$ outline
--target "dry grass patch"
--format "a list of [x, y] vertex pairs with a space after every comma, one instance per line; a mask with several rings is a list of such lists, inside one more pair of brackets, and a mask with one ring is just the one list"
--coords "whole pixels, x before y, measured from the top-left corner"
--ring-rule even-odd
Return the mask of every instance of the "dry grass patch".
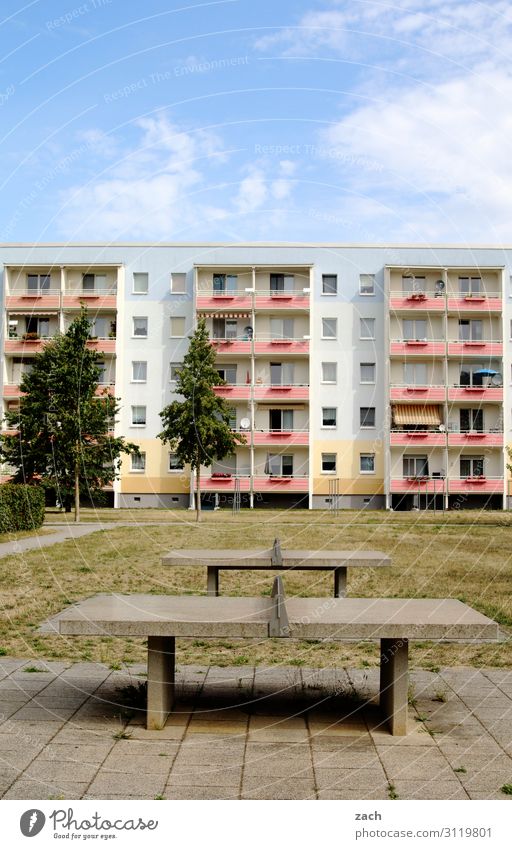
[[[160, 556], [171, 548], [269, 547], [277, 534], [284, 548], [314, 548], [381, 549], [392, 556], [392, 569], [349, 571], [349, 593], [354, 596], [387, 597], [457, 597], [508, 626], [512, 626], [512, 604], [510, 556], [512, 529], [489, 525], [473, 514], [473, 522], [427, 524], [417, 519], [417, 514], [401, 514], [401, 523], [390, 522], [386, 514], [371, 514], [371, 522], [320, 522], [316, 514], [306, 513], [301, 522], [297, 512], [286, 514], [285, 520], [268, 522], [266, 511], [222, 521], [218, 514], [208, 514], [201, 526], [184, 520], [169, 526], [120, 527], [43, 549], [0, 560], [0, 595], [4, 614], [0, 628], [0, 650], [5, 653], [36, 658], [85, 659], [117, 665], [144, 659], [143, 641], [133, 639], [44, 637], [36, 634], [36, 625], [68, 604], [98, 592], [205, 593], [205, 570], [191, 567], [162, 568]], [[377, 645], [298, 643], [280, 640], [256, 642], [230, 640], [214, 642], [181, 641], [178, 662], [208, 664], [281, 663], [313, 666], [374, 665], [378, 662]], [[412, 662], [418, 666], [434, 667], [443, 665], [512, 666], [512, 645], [441, 645], [417, 642], [412, 649]], [[230, 595], [268, 595], [271, 584], [271, 572], [221, 572], [221, 592]], [[327, 596], [332, 594], [332, 574], [295, 572], [284, 577], [288, 595]]]

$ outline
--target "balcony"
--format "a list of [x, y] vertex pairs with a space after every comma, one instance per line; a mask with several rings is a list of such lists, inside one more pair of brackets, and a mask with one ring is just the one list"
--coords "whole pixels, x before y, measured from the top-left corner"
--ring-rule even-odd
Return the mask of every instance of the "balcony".
[[422, 476], [412, 477], [392, 478], [390, 482], [390, 493], [396, 493], [427, 494], [431, 495], [444, 493], [446, 489], [446, 479], [442, 477]]
[[448, 388], [448, 401], [460, 401], [465, 403], [484, 402], [499, 402], [503, 401], [503, 387], [460, 385], [456, 385]]
[[254, 348], [255, 354], [268, 354], [272, 355], [291, 354], [307, 355], [309, 352], [310, 340], [302, 337], [290, 338], [274, 338], [262, 336], [256, 336], [254, 344]]
[[254, 292], [236, 291], [215, 292], [211, 290], [198, 292], [196, 298], [196, 310], [212, 310], [218, 311], [227, 310], [252, 310], [253, 306], [257, 310], [274, 312], [276, 310], [300, 310], [305, 311], [309, 310], [310, 297], [309, 292], [305, 292], [301, 289], [289, 291], [280, 291], [262, 290], [258, 289]]
[[391, 291], [390, 296], [389, 305], [390, 311], [404, 311], [413, 312], [431, 311], [440, 312], [445, 310], [445, 299], [444, 295], [436, 297], [434, 292], [427, 291], [423, 292], [405, 293], [401, 291]]
[[245, 354], [250, 355], [251, 351], [251, 341], [246, 338], [240, 339], [235, 337], [233, 338], [219, 338], [211, 339], [211, 344], [216, 350], [217, 355]]
[[444, 401], [446, 396], [446, 387], [439, 385], [426, 386], [396, 385], [392, 385], [390, 389], [390, 401], [403, 401], [409, 403], [426, 400], [431, 401]]
[[3, 384], [3, 397], [9, 399], [16, 399], [20, 398], [22, 394], [19, 385], [15, 384]]
[[290, 291], [260, 290], [257, 289], [255, 293], [255, 308], [259, 310], [272, 312], [276, 310], [309, 310], [310, 303], [310, 297], [309, 293], [299, 289]]
[[29, 313], [35, 310], [55, 309], [60, 307], [60, 289], [50, 289], [37, 291], [31, 290], [27, 290], [16, 292], [6, 295], [5, 302], [6, 309], [14, 309], [25, 311]]
[[255, 446], [272, 446], [309, 445], [309, 431], [305, 430], [278, 430], [254, 431], [253, 436], [253, 442]]
[[198, 292], [196, 298], [196, 308], [198, 311], [203, 310], [209, 311], [234, 310], [243, 310], [250, 311], [252, 308], [252, 300], [251, 295], [244, 292], [235, 291], [229, 292], [215, 292], [212, 290]]
[[93, 338], [88, 339], [87, 348], [95, 350], [101, 353], [115, 353], [116, 347], [116, 341], [115, 337], [101, 338], [103, 337]]
[[20, 354], [24, 355], [37, 353], [41, 351], [44, 344], [50, 337], [41, 337], [37, 334], [30, 333], [19, 336], [11, 336], [4, 341], [4, 352], [7, 354]]
[[487, 340], [461, 340], [448, 342], [448, 356], [466, 356], [479, 357], [481, 356], [490, 357], [494, 356], [501, 357], [503, 353], [503, 342]]
[[503, 494], [505, 483], [503, 477], [488, 477], [484, 475], [473, 477], [450, 477], [448, 489], [451, 494], [465, 493], [466, 494]]
[[105, 289], [84, 290], [80, 289], [66, 291], [63, 296], [62, 301], [64, 308], [80, 309], [83, 303], [95, 311], [106, 308], [116, 309], [117, 299], [117, 292], [116, 288], [107, 288]]
[[414, 447], [433, 446], [444, 447], [446, 444], [446, 434], [437, 430], [430, 430], [426, 428], [425, 430], [416, 430], [406, 431], [392, 430], [390, 434], [390, 446]]
[[271, 385], [265, 384], [256, 384], [254, 388], [254, 398], [259, 401], [290, 400], [309, 400], [309, 385], [305, 384], [299, 384], [281, 385], [275, 384]]
[[410, 357], [415, 355], [422, 356], [444, 356], [445, 350], [445, 341], [439, 340], [417, 339], [419, 340], [394, 340], [390, 342], [390, 354]]
[[240, 492], [248, 492], [250, 489], [250, 475], [224, 474], [218, 474], [213, 473], [201, 475], [201, 490], [204, 492], [235, 492], [235, 481], [238, 481], [239, 489]]
[[503, 446], [504, 436], [502, 430], [491, 430], [485, 431], [479, 431], [473, 430], [458, 432], [448, 431], [448, 447], [468, 447], [470, 448], [483, 446], [500, 448]]
[[306, 475], [265, 475], [261, 476], [255, 476], [253, 480], [253, 490], [256, 492], [291, 492], [308, 492], [309, 488], [309, 477]]
[[483, 292], [481, 293], [469, 294], [465, 295], [458, 293], [448, 293], [447, 308], [449, 312], [461, 313], [464, 312], [482, 312], [486, 313], [493, 312], [502, 312], [502, 298], [501, 293], [495, 292]]
[[213, 387], [215, 394], [220, 397], [225, 398], [230, 401], [232, 400], [249, 399], [251, 394], [251, 387], [250, 383], [244, 383], [242, 384], [228, 384], [216, 386]]

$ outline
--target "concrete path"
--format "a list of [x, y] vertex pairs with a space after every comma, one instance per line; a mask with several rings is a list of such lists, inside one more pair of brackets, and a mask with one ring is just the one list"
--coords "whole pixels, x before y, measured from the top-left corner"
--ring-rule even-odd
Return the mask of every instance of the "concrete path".
[[[99, 531], [108, 529], [113, 527], [117, 527], [117, 523], [96, 523], [87, 525], [77, 524], [76, 526], [70, 525], [61, 526], [54, 525], [55, 532], [45, 534], [40, 536], [36, 535], [5, 543], [0, 543], [0, 558], [30, 550], [48, 547], [58, 543], [77, 538]], [[48, 529], [52, 526], [45, 525], [44, 530]]]
[[382, 726], [372, 695], [377, 691], [377, 670], [310, 669], [293, 667], [181, 667], [178, 672], [178, 708], [161, 732], [146, 732], [143, 714], [136, 706], [124, 707], [134, 696], [120, 698], [120, 688], [144, 682], [144, 668], [138, 665], [120, 673], [94, 663], [71, 664], [0, 658], [0, 795], [7, 799], [89, 798], [250, 799], [512, 799], [499, 788], [512, 782], [512, 671], [500, 669], [444, 668], [439, 674], [420, 670], [412, 674], [413, 705], [410, 709], [410, 731], [406, 737], [391, 737]]

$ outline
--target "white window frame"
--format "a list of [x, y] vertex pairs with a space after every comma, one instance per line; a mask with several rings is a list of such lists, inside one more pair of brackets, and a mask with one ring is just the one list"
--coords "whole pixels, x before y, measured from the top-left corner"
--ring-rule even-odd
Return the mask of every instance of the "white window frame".
[[[360, 362], [360, 383], [364, 385], [375, 385], [376, 381], [376, 363], [368, 362]], [[368, 368], [371, 367], [373, 371], [373, 379], [369, 380], [364, 380], [362, 371], [364, 366]]]
[[[322, 274], [322, 290], [321, 294], [325, 297], [333, 297], [337, 296], [338, 292], [338, 274], [327, 274]], [[335, 291], [325, 291], [324, 287], [325, 285], [326, 278], [334, 278], [334, 285]]]
[[[359, 292], [360, 296], [367, 297], [371, 297], [375, 296], [375, 274], [364, 274], [359, 274]], [[368, 285], [368, 280], [371, 284], [371, 291], [362, 291], [365, 284], [364, 281], [367, 281], [366, 285]]]
[[[322, 417], [322, 421], [321, 428], [326, 429], [333, 430], [337, 428], [338, 424], [337, 407], [333, 407], [329, 406], [330, 407], [322, 407], [321, 412]], [[324, 421], [326, 417], [324, 412], [328, 410], [334, 410], [334, 424], [325, 424]]]
[[[132, 316], [132, 338], [141, 339], [148, 339], [148, 332], [149, 324], [147, 316]], [[135, 332], [135, 321], [145, 321], [146, 325], [146, 330], [145, 334]]]
[[[136, 361], [132, 361], [132, 370], [131, 383], [143, 384], [147, 383], [147, 361], [142, 361], [138, 360]], [[135, 371], [134, 366], [137, 365], [141, 365], [141, 364], [145, 365], [145, 378], [141, 379], [134, 378], [134, 373]]]
[[[133, 272], [132, 283], [132, 294], [137, 295], [147, 295], [149, 288], [149, 274], [146, 272]], [[136, 287], [135, 283], [137, 278], [145, 278], [146, 286], [145, 290], [139, 291]]]
[[[179, 338], [181, 339], [186, 338], [187, 333], [186, 332], [186, 316], [170, 316], [170, 338]], [[183, 334], [180, 335], [173, 332], [173, 321], [177, 320], [183, 320]]]
[[[130, 471], [131, 473], [140, 474], [144, 474], [146, 470], [146, 452], [139, 452], [139, 455], [131, 454], [130, 459], [131, 464]], [[134, 468], [134, 460], [138, 461], [142, 460], [142, 468]]]
[[[322, 331], [321, 336], [322, 340], [336, 341], [338, 337], [338, 325], [336, 317], [322, 317], [321, 321], [322, 323]], [[325, 335], [325, 321], [330, 322], [334, 322], [334, 335]]]
[[[321, 474], [326, 475], [333, 475], [337, 474], [337, 452], [321, 452]], [[334, 469], [329, 469], [331, 470], [324, 469], [324, 458], [328, 457], [334, 457]]]
[[[365, 341], [373, 341], [376, 339], [375, 332], [376, 325], [376, 321], [375, 317], [360, 317], [360, 340]], [[372, 331], [367, 330], [368, 333], [372, 332], [374, 335], [363, 335], [363, 322], [367, 323], [368, 322], [373, 322], [373, 327]]]
[[[138, 404], [131, 406], [131, 427], [142, 428], [147, 426], [147, 406]], [[135, 414], [135, 410], [144, 410], [144, 422], [134, 422]]]
[[182, 295], [187, 293], [187, 277], [186, 272], [175, 272], [171, 274], [170, 289], [171, 294], [178, 294]]
[[183, 465], [178, 468], [171, 468], [171, 458], [173, 457], [177, 457], [176, 452], [169, 452], [168, 455], [168, 473], [173, 474], [178, 474], [182, 473], [184, 469]]
[[[359, 473], [365, 475], [375, 475], [375, 453], [369, 452], [363, 452], [359, 454]], [[362, 469], [362, 462], [363, 458], [372, 458], [373, 462], [373, 470]]]
[[[338, 363], [335, 361], [326, 361], [321, 363], [321, 384], [336, 385], [337, 383], [337, 369]], [[324, 368], [326, 366], [333, 367], [334, 371], [334, 379], [326, 379]]]

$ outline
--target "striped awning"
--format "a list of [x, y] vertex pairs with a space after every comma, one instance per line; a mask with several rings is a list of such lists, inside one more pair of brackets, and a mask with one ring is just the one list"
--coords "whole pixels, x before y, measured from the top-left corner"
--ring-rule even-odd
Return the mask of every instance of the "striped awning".
[[246, 312], [213, 312], [203, 309], [198, 310], [198, 314], [207, 316], [210, 318], [236, 319], [239, 318], [250, 318], [250, 313]]
[[442, 422], [439, 405], [419, 404], [401, 404], [399, 405], [393, 405], [392, 410], [393, 421], [395, 426], [409, 425], [430, 426], [439, 426]]

